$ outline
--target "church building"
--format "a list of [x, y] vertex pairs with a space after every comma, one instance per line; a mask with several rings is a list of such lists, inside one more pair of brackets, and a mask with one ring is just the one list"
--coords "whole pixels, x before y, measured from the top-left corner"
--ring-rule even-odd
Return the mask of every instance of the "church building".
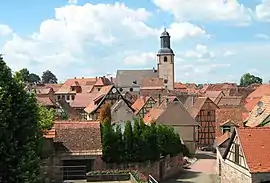
[[138, 70], [117, 70], [116, 80], [115, 83], [120, 92], [125, 92], [129, 91], [134, 92], [139, 92], [140, 90], [142, 79], [149, 78], [159, 78], [163, 80], [164, 87], [168, 90], [174, 90], [174, 53], [171, 47], [170, 35], [169, 34], [165, 29], [163, 33], [161, 34], [160, 39], [160, 48], [157, 54], [157, 69], [156, 71], [155, 67], [152, 69]]

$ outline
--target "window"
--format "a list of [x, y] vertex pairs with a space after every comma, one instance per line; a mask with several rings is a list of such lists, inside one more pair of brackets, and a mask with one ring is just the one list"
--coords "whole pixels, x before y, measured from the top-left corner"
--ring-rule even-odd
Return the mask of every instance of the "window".
[[165, 55], [164, 60], [164, 62], [167, 62], [167, 57]]
[[60, 100], [61, 98], [60, 94], [58, 97], [57, 95], [57, 99]]
[[231, 126], [223, 126], [222, 129], [223, 134], [227, 132], [231, 132]]
[[75, 98], [74, 94], [73, 96], [72, 94], [71, 99], [74, 100]]
[[67, 100], [70, 100], [70, 96], [68, 94], [67, 96]]
[[71, 87], [71, 90], [74, 91], [75, 91], [75, 87]]
[[164, 83], [167, 84], [168, 83], [168, 79], [164, 79]]
[[130, 88], [130, 92], [134, 91], [133, 90], [133, 88]]
[[102, 90], [100, 89], [102, 88], [97, 88], [98, 91]]
[[123, 90], [123, 88], [120, 88], [119, 91], [122, 92]]
[[238, 164], [239, 164], [239, 144], [235, 144], [235, 163]]

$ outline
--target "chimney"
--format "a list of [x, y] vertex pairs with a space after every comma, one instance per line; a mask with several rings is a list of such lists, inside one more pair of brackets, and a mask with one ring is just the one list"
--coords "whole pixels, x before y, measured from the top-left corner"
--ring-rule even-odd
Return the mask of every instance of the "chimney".
[[194, 104], [194, 95], [191, 95], [191, 101], [193, 107]]
[[113, 77], [110, 77], [110, 80], [113, 85]]
[[98, 78], [96, 75], [96, 80], [97, 82]]
[[84, 79], [84, 77], [81, 78]]
[[158, 94], [158, 105], [161, 105], [161, 94]]
[[76, 77], [73, 78], [76, 79]]

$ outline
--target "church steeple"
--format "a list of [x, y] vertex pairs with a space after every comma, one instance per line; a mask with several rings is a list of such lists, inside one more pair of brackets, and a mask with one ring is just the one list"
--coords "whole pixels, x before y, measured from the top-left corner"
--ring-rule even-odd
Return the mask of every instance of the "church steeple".
[[158, 53], [158, 55], [163, 54], [175, 55], [174, 54], [172, 48], [171, 50], [170, 40], [170, 36], [168, 32], [167, 33], [166, 28], [164, 28], [164, 30], [161, 35], [160, 38], [160, 43], [161, 47]]

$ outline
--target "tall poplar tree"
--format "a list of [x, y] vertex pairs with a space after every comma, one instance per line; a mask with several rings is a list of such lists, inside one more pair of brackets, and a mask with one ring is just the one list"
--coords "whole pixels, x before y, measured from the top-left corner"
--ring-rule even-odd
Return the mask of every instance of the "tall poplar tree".
[[26, 92], [23, 87], [22, 83], [19, 83], [16, 79], [12, 77], [11, 71], [5, 63], [1, 55], [0, 56], [0, 182], [5, 183], [35, 183], [40, 182], [40, 178], [39, 174], [40, 170], [40, 160], [42, 132], [39, 123], [38, 109], [34, 95]]

